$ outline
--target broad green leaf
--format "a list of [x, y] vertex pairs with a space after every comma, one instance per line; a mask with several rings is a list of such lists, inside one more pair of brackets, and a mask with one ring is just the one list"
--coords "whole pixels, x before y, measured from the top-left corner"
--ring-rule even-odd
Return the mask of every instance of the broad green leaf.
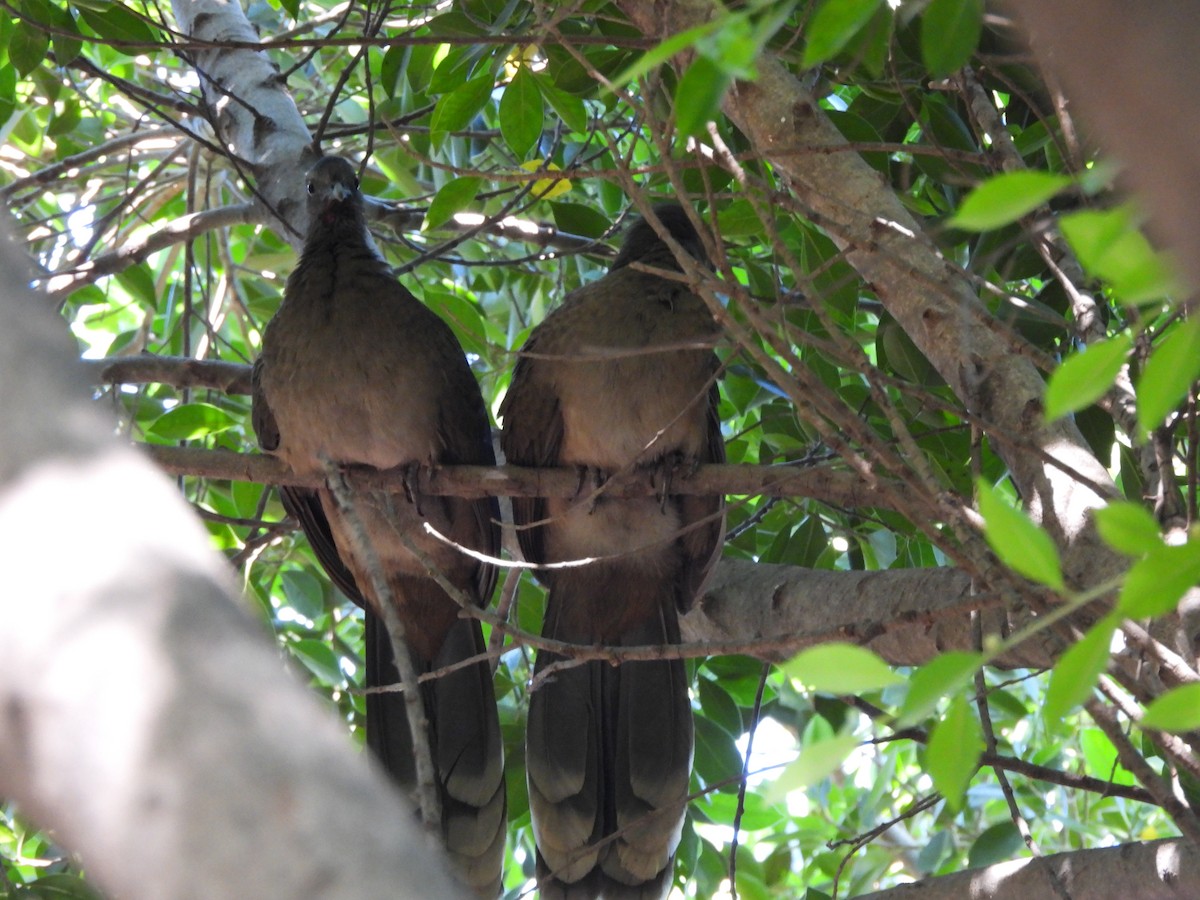
[[735, 738], [717, 724], [702, 716], [697, 716], [694, 723], [695, 731], [694, 763], [696, 772], [701, 778], [710, 783], [740, 774], [743, 767], [743, 759], [735, 743]]
[[1119, 596], [1117, 609], [1124, 615], [1135, 619], [1163, 615], [1173, 611], [1185, 592], [1200, 582], [1200, 542], [1190, 542], [1179, 546], [1160, 545], [1152, 550], [1129, 570]]
[[1048, 534], [1034, 523], [1022, 512], [1008, 505], [1001, 497], [998, 492], [980, 478], [976, 483], [980, 510], [985, 520], [985, 534], [987, 541], [1002, 562], [1019, 573], [1061, 592], [1065, 587], [1057, 548]]
[[740, 237], [761, 235], [764, 231], [764, 226], [756, 211], [754, 206], [748, 199], [737, 199], [718, 212], [718, 224], [722, 238]]
[[587, 109], [582, 99], [559, 88], [549, 78], [542, 76], [537, 76], [537, 82], [543, 96], [553, 110], [567, 127], [573, 132], [583, 134], [587, 132], [589, 123]]
[[45, 60], [50, 44], [50, 40], [45, 31], [24, 20], [19, 20], [15, 27], [7, 49], [10, 62], [21, 76], [27, 75]]
[[1159, 300], [1182, 292], [1178, 274], [1168, 258], [1156, 252], [1136, 226], [1132, 213], [1127, 206], [1106, 210], [1085, 210], [1062, 216], [1059, 222], [1060, 229], [1087, 272], [1109, 282], [1115, 294], [1124, 302], [1134, 304]]
[[293, 642], [289, 642], [285, 644], [295, 657], [315, 676], [324, 683], [330, 685], [339, 685], [346, 679], [340, 668], [337, 658], [326, 641], [313, 639], [303, 639]]
[[1161, 344], [1154, 349], [1143, 370], [1137, 386], [1137, 403], [1138, 421], [1143, 437], [1162, 424], [1170, 412], [1183, 402], [1191, 386], [1200, 375], [1200, 316], [1194, 316], [1174, 326]]
[[219, 433], [234, 427], [238, 422], [228, 412], [210, 404], [197, 402], [178, 406], [162, 414], [147, 429], [148, 433], [170, 441], [182, 441], [193, 440]]
[[144, 45], [152, 45], [160, 42], [159, 37], [146, 21], [135, 14], [122, 3], [111, 2], [103, 4], [103, 9], [96, 9], [89, 5], [80, 7], [81, 18], [100, 37], [117, 43], [116, 49], [120, 52], [133, 55], [145, 48], [120, 45], [129, 43]]
[[157, 302], [157, 289], [149, 265], [144, 262], [127, 268], [115, 275], [117, 281], [129, 294], [132, 299], [152, 310]]
[[765, 794], [768, 802], [779, 801], [792, 791], [811, 787], [838, 769], [852, 752], [859, 746], [859, 741], [853, 733], [843, 732], [832, 737], [804, 744], [797, 759], [788, 765], [774, 782], [768, 785]]
[[984, 9], [984, 0], [932, 0], [923, 14], [921, 21], [921, 55], [928, 70], [936, 77], [945, 77], [966, 65], [975, 51], [981, 34]]
[[324, 593], [318, 579], [307, 571], [297, 568], [287, 568], [280, 575], [288, 604], [300, 615], [310, 620], [316, 619], [324, 610]]
[[16, 110], [16, 87], [18, 76], [15, 65], [0, 65], [0, 124], [6, 123]]
[[54, 26], [54, 32], [51, 36], [55, 55], [55, 64], [63, 69], [77, 58], [82, 48], [82, 43], [77, 25], [74, 18], [67, 9], [63, 9], [57, 6], [53, 6], [51, 20]]
[[852, 644], [834, 642], [819, 645], [802, 651], [782, 666], [783, 672], [809, 689], [837, 694], [858, 694], [902, 683], [902, 679], [881, 659], [870, 651]]
[[1118, 551], [1133, 556], [1140, 556], [1163, 545], [1158, 522], [1151, 513], [1139, 504], [1131, 502], [1116, 502], [1095, 511], [1094, 516], [1099, 534], [1105, 542]]
[[69, 873], [55, 873], [36, 878], [24, 885], [14, 886], [11, 892], [6, 894], [7, 900], [101, 900], [101, 895], [88, 885], [83, 879]]
[[448, 133], [465, 129], [479, 112], [490, 97], [494, 86], [494, 80], [491, 72], [487, 72], [468, 81], [441, 97], [433, 113], [430, 126], [431, 138], [435, 143], [440, 143]]
[[431, 202], [421, 226], [421, 231], [428, 231], [439, 227], [474, 201], [483, 179], [475, 176], [464, 176], [452, 180], [444, 184], [438, 191]]
[[908, 679], [908, 688], [897, 725], [901, 728], [915, 725], [931, 713], [941, 699], [956, 692], [971, 680], [983, 662], [983, 655], [976, 652], [952, 651], [941, 654], [919, 668]]
[[1120, 766], [1117, 750], [1108, 737], [1100, 728], [1084, 728], [1077, 736], [1079, 746], [1082, 752], [1085, 763], [1084, 774], [1105, 779], [1111, 779], [1115, 784], [1132, 785], [1137, 781], [1128, 770]]
[[520, 65], [504, 91], [499, 104], [499, 114], [501, 133], [509, 147], [517, 158], [523, 159], [541, 136], [544, 122], [544, 111], [542, 94], [535, 78], [525, 65]]
[[997, 228], [1012, 223], [1041, 206], [1072, 183], [1069, 177], [1041, 171], [1019, 171], [997, 175], [983, 182], [964, 199], [958, 211], [948, 221], [951, 226], [970, 231], [983, 231]]
[[550, 204], [555, 223], [557, 228], [570, 234], [591, 238], [600, 238], [612, 225], [609, 219], [591, 207], [582, 204], [560, 201]]
[[972, 844], [968, 852], [968, 868], [979, 868], [1010, 860], [1023, 848], [1024, 842], [1018, 829], [1011, 821], [1004, 821], [987, 828]]
[[977, 768], [984, 746], [980, 723], [965, 697], [959, 696], [952, 699], [945, 717], [936, 724], [931, 731], [925, 755], [927, 773], [952, 810], [960, 810], [966, 789]]
[[1200, 729], [1200, 683], [1193, 683], [1172, 689], [1158, 697], [1148, 706], [1138, 725], [1143, 728], [1177, 732], [1184, 732]]
[[871, 18], [879, 7], [881, 0], [826, 0], [812, 16], [805, 33], [806, 43], [801, 65], [807, 68], [817, 65], [829, 59], [841, 51]]
[[708, 678], [699, 678], [696, 682], [696, 690], [704, 715], [732, 735], [739, 736], [743, 730], [743, 724], [741, 714], [736, 704], [728, 692], [717, 680]]
[[717, 117], [722, 99], [731, 80], [730, 75], [706, 56], [697, 56], [677, 84], [675, 95], [676, 128], [679, 134], [684, 137], [703, 133], [706, 123]]
[[622, 72], [610, 79], [611, 84], [618, 89], [628, 84], [637, 78], [655, 69], [682, 51], [692, 47], [702, 39], [722, 27], [725, 21], [724, 17], [720, 17], [671, 36], [644, 54]]
[[1111, 613], [1095, 625], [1075, 644], [1066, 651], [1055, 665], [1046, 694], [1043, 711], [1047, 721], [1052, 723], [1062, 719], [1069, 712], [1083, 703], [1091, 694], [1110, 657], [1112, 636], [1119, 618]]
[[1051, 375], [1045, 392], [1044, 413], [1047, 422], [1090, 405], [1103, 396], [1112, 385], [1132, 347], [1132, 336], [1122, 333], [1111, 338], [1091, 344], [1083, 351], [1073, 353], [1065, 359]]

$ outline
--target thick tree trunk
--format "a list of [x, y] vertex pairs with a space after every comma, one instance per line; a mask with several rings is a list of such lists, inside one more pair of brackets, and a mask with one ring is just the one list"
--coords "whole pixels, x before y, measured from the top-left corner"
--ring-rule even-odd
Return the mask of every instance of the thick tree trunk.
[[[317, 156], [310, 133], [282, 79], [279, 70], [261, 51], [215, 47], [194, 52], [194, 65], [198, 73], [210, 121], [221, 143], [231, 151], [237, 164], [244, 165], [252, 179], [257, 199], [270, 218], [265, 217], [285, 240], [298, 250], [305, 232], [304, 175]], [[258, 42], [257, 33], [244, 14], [240, 3], [223, 0], [173, 0], [172, 7], [180, 31], [201, 41]]]
[[0, 244], [0, 369], [25, 377], [0, 379], [0, 421], [20, 425], [0, 429], [0, 546], [4, 547], [5, 583], [0, 602], [0, 795], [13, 800], [82, 858], [90, 877], [115, 896], [134, 898], [236, 897], [347, 898], [458, 896], [436, 863], [441, 853], [419, 830], [411, 808], [352, 745], [336, 719], [281, 664], [268, 635], [240, 607], [233, 578], [171, 483], [146, 460], [111, 437], [111, 424], [88, 402], [88, 389], [65, 325], [37, 297], [21, 289], [22, 264], [6, 240]]

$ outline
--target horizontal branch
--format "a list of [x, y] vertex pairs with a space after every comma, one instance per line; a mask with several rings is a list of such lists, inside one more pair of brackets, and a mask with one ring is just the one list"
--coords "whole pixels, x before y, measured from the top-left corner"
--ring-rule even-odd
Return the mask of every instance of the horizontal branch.
[[[973, 595], [970, 577], [950, 568], [900, 569], [877, 572], [812, 570], [726, 558], [682, 624], [684, 640], [694, 645], [684, 656], [735, 651], [778, 661], [805, 647], [834, 639], [864, 644], [894, 665], [918, 665], [947, 650], [972, 650], [978, 641], [972, 626], [972, 612], [981, 611], [984, 634], [1004, 637], [1018, 627], [995, 597]], [[878, 497], [856, 476], [822, 466], [806, 469], [706, 464], [689, 477], [677, 477], [671, 491], [686, 494], [756, 494], [774, 496], [804, 496], [847, 507], [869, 505]], [[579, 474], [573, 469], [529, 469], [512, 466], [449, 466], [417, 473], [417, 491], [433, 496], [575, 496], [579, 491]], [[314, 487], [325, 484], [320, 476], [300, 477], [272, 456], [173, 446], [139, 445], [170, 474]], [[357, 468], [346, 472], [349, 485], [360, 490], [402, 488], [404, 471]], [[1027, 642], [996, 661], [1003, 666], [1044, 667], [1053, 664], [1053, 655], [1035, 642]], [[614, 497], [653, 496], [654, 488], [645, 474], [615, 477], [606, 487]], [[603, 659], [619, 656], [605, 650]]]
[[135, 384], [164, 384], [177, 388], [205, 388], [217, 390], [227, 394], [249, 394], [251, 390], [251, 366], [240, 363], [148, 354], [80, 360], [92, 384], [102, 385]]
[[[801, 467], [716, 464], [699, 466], [694, 473], [676, 473], [671, 485], [671, 494], [789, 497], [806, 497], [841, 507], [864, 507], [881, 503], [885, 496], [883, 486], [868, 485], [857, 475], [826, 466]], [[422, 467], [416, 476], [415, 489], [428, 496], [453, 496], [475, 499], [491, 496], [532, 497], [575, 497], [581, 493], [580, 472], [571, 468], [528, 468], [504, 465], [495, 467], [465, 466]], [[317, 488], [325, 486], [323, 475], [298, 475], [275, 457], [199, 448], [142, 444], [141, 448], [167, 473], [266, 484]], [[347, 472], [347, 483], [359, 490], [402, 489], [406, 472], [400, 468], [385, 471], [353, 466]], [[614, 476], [603, 486], [603, 494], [614, 498], [653, 497], [658, 489], [645, 471]]]
[[210, 231], [253, 222], [259, 215], [257, 206], [247, 203], [215, 208], [178, 217], [115, 250], [48, 277], [45, 281], [45, 289], [50, 296], [61, 299], [83, 285], [92, 283], [105, 275], [114, 274], [143, 261], [155, 252], [200, 236]]

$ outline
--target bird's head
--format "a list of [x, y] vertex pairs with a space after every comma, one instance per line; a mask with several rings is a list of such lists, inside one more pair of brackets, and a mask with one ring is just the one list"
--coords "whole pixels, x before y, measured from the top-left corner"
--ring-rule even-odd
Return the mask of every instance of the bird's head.
[[[622, 245], [611, 267], [616, 269], [636, 261], [678, 269], [678, 264], [664, 242], [647, 220], [637, 217], [626, 231]], [[664, 202], [653, 205], [653, 212], [671, 236], [682, 246], [684, 250], [702, 265], [707, 266], [711, 265], [701, 239], [683, 207], [676, 202]]]
[[320, 223], [325, 226], [330, 226], [340, 219], [356, 218], [361, 208], [361, 197], [358, 187], [358, 178], [354, 167], [346, 160], [339, 157], [322, 157], [309, 171], [306, 177], [306, 185], [309, 220], [311, 224]]

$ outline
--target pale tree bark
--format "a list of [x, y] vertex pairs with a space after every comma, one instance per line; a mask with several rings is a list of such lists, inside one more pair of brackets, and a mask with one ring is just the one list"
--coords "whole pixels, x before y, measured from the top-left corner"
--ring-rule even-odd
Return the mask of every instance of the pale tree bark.
[[14, 287], [24, 279], [20, 261], [6, 240], [0, 255], [0, 369], [27, 375], [0, 381], [0, 453], [0, 541], [5, 553], [5, 587], [0, 596], [0, 790], [77, 854], [96, 883], [116, 896], [136, 898], [243, 896], [352, 898], [458, 896], [440, 866], [436, 841], [421, 834], [409, 806], [348, 739], [341, 725], [281, 663], [269, 637], [237, 601], [235, 581], [171, 483], [146, 460], [111, 437], [111, 427], [91, 403], [67, 330], [33, 293]]
[[[222, 145], [230, 151], [236, 164], [248, 167], [265, 220], [297, 250], [302, 244], [305, 231], [304, 175], [318, 155], [308, 128], [284, 84], [278, 68], [259, 50], [216, 47], [195, 51], [192, 55], [211, 123]], [[222, 0], [173, 0], [172, 7], [180, 31], [200, 41], [232, 41], [258, 43], [258, 36], [239, 3]]]
[[1200, 856], [1189, 842], [1176, 839], [1151, 842], [1137, 842], [1114, 847], [1069, 852], [1036, 859], [1022, 859], [956, 873], [865, 895], [858, 895], [857, 900], [1046, 900], [1065, 897], [1074, 900], [1101, 900], [1105, 898], [1135, 898], [1139, 900], [1188, 900], [1200, 896]]

